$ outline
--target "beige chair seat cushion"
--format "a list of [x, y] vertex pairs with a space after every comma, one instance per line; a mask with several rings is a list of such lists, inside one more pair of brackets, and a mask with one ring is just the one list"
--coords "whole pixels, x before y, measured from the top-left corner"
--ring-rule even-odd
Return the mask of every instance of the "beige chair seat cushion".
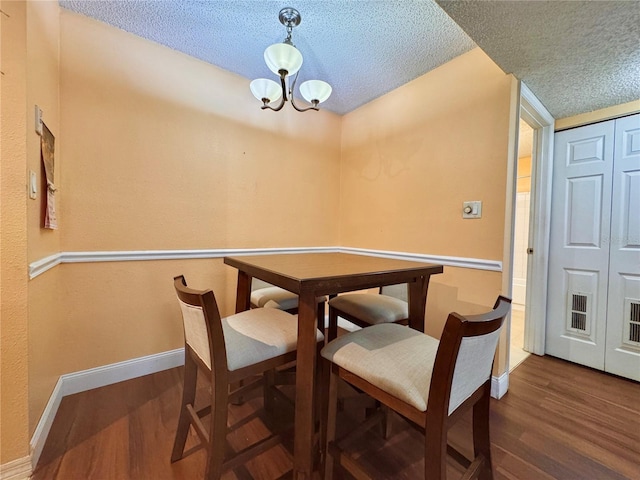
[[337, 309], [343, 312], [371, 325], [386, 323], [391, 323], [408, 318], [408, 303], [400, 299], [385, 295], [377, 294], [348, 294], [337, 296], [329, 301], [329, 306]]
[[257, 307], [277, 308], [281, 310], [290, 310], [298, 307], [298, 295], [276, 286], [257, 289], [251, 292], [250, 302]]
[[[250, 303], [256, 307], [273, 308], [283, 310], [289, 310], [298, 308], [298, 295], [276, 286], [257, 289], [251, 292]], [[322, 303], [326, 301], [326, 297], [317, 297], [317, 303]]]
[[[244, 311], [222, 319], [222, 325], [227, 356], [228, 370], [232, 371], [296, 350], [297, 346], [297, 328], [298, 320], [297, 315], [293, 315], [277, 309], [264, 308]], [[317, 329], [316, 334], [316, 342], [324, 342], [324, 335]]]
[[342, 335], [324, 347], [321, 353], [323, 357], [360, 377], [379, 388], [413, 406], [420, 411], [426, 411], [432, 371], [439, 343], [437, 339], [407, 327], [392, 323], [376, 325], [354, 332]]

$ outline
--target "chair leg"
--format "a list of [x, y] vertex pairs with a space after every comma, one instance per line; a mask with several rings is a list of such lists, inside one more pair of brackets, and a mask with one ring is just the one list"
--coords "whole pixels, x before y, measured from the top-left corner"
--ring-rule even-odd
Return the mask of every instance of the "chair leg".
[[[321, 355], [321, 351], [324, 345], [318, 342], [316, 350], [315, 390], [316, 394], [314, 398], [318, 399], [314, 402], [315, 407], [314, 408], [314, 424], [322, 423], [321, 422], [323, 418], [324, 406], [324, 400], [326, 385], [324, 375], [325, 366], [324, 364], [324, 360]], [[320, 451], [322, 454], [322, 441], [320, 441]]]
[[318, 302], [317, 307], [317, 317], [318, 327], [322, 333], [325, 329], [325, 303], [324, 301], [322, 302]]
[[490, 445], [490, 433], [489, 429], [490, 419], [490, 386], [485, 386], [485, 393], [477, 403], [473, 406], [473, 432], [474, 454], [476, 458], [481, 455], [484, 459], [478, 478], [481, 480], [493, 480], [493, 474]]
[[205, 476], [205, 480], [219, 480], [222, 474], [226, 447], [228, 404], [228, 393], [229, 387], [227, 383], [213, 379], [211, 403], [212, 407], [210, 424], [208, 454]]
[[336, 430], [338, 395], [338, 385], [339, 377], [331, 372], [331, 364], [327, 361], [323, 360], [322, 373], [324, 390], [323, 401], [324, 405], [322, 410], [323, 416], [321, 423], [321, 442], [323, 465], [323, 479], [330, 480], [333, 478], [334, 464], [334, 459], [328, 448], [329, 444], [335, 440]]
[[337, 332], [338, 318], [337, 311], [333, 307], [329, 306], [329, 316], [328, 314], [329, 322], [327, 334], [327, 343], [337, 338]]
[[263, 399], [264, 409], [266, 413], [270, 415], [273, 414], [275, 407], [275, 395], [272, 389], [275, 384], [275, 376], [276, 374], [274, 369], [270, 369], [272, 370], [265, 371], [263, 375]]
[[430, 419], [428, 415], [426, 420], [425, 443], [425, 479], [446, 479], [447, 445], [447, 431], [444, 427], [443, 418], [441, 423], [434, 419], [430, 422]]
[[183, 392], [179, 418], [173, 449], [171, 457], [171, 463], [181, 459], [183, 454], [191, 422], [187, 409], [187, 405], [193, 405], [195, 400], [197, 380], [197, 373], [198, 369], [197, 365], [189, 353], [185, 350], [185, 362], [184, 369]]
[[383, 412], [382, 429], [382, 435], [383, 439], [387, 440], [391, 436], [392, 424], [392, 410], [385, 405], [380, 406]]

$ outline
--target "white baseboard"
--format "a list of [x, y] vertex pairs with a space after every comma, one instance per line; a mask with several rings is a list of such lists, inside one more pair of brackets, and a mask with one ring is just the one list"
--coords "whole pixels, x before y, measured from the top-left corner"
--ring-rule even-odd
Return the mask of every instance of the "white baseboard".
[[58, 409], [63, 397], [62, 377], [60, 377], [57, 382], [46, 406], [40, 418], [30, 442], [30, 450], [31, 464], [34, 470], [37, 464]]
[[31, 456], [25, 456], [23, 457], [0, 465], [0, 480], [27, 480], [31, 477], [32, 469]]
[[69, 395], [123, 381], [183, 365], [184, 361], [184, 348], [174, 350], [151, 355], [69, 374], [60, 376], [63, 383], [63, 396]]
[[[184, 348], [178, 349], [116, 363], [73, 373], [62, 375], [57, 382], [31, 439], [31, 460], [29, 467], [37, 465], [52, 424], [63, 397], [69, 395], [120, 382], [183, 365], [184, 361]], [[1, 476], [0, 480], [5, 480]]]
[[491, 396], [494, 398], [499, 399], [503, 397], [507, 393], [509, 384], [509, 379], [508, 377], [509, 373], [508, 371], [497, 377], [492, 375], [491, 382]]

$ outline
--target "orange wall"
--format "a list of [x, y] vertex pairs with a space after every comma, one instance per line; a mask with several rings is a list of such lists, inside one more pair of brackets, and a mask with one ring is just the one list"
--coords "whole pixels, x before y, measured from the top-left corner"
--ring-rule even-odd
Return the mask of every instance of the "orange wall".
[[[59, 7], [56, 0], [27, 2], [27, 16], [28, 20], [27, 37], [28, 50], [27, 55], [28, 66], [27, 85], [27, 168], [38, 175], [38, 191], [36, 200], [27, 199], [28, 259], [32, 262], [60, 252], [61, 230], [42, 229], [42, 198], [46, 195], [44, 174], [40, 153], [40, 137], [35, 133], [33, 116], [34, 104], [42, 109], [44, 122], [55, 137], [55, 157], [54, 180], [57, 187], [61, 185], [64, 160], [60, 120], [60, 108], [59, 75], [60, 53], [59, 45], [60, 33]], [[44, 407], [42, 399], [48, 400], [59, 375], [46, 375], [47, 369], [55, 369], [60, 351], [60, 331], [57, 326], [65, 319], [62, 307], [67, 301], [60, 295], [61, 279], [60, 271], [55, 269], [30, 281], [28, 285], [29, 321], [29, 432], [33, 433]], [[55, 194], [59, 222], [64, 192], [60, 188]], [[48, 336], [50, 331], [56, 332], [54, 337]]]
[[[338, 216], [341, 118], [327, 111], [299, 114], [289, 107], [279, 113], [261, 110], [249, 90], [249, 80], [83, 16], [60, 10], [60, 148], [59, 195], [60, 251], [86, 251], [330, 246], [338, 244]], [[189, 260], [72, 264], [63, 264], [33, 279], [30, 290], [30, 400], [30, 429], [32, 433], [60, 375], [177, 348], [183, 345], [181, 324], [172, 286], [171, 277], [183, 273], [194, 287], [214, 288], [223, 314], [230, 314], [234, 306], [235, 271], [218, 260]], [[41, 238], [40, 252], [47, 253], [49, 236], [30, 221], [30, 238]]]
[[62, 10], [62, 41], [61, 92], [63, 136], [71, 141], [65, 143], [63, 235], [63, 251], [174, 249], [327, 245], [337, 242], [337, 227], [334, 221], [338, 206], [340, 143], [340, 117], [326, 111], [301, 114], [288, 107], [280, 112], [262, 111], [249, 91], [248, 80], [167, 48], [90, 19]]
[[[54, 106], [56, 84], [34, 79], [30, 102], [39, 102], [55, 129], [60, 232], [45, 232], [37, 226], [37, 210], [29, 203], [29, 262], [58, 251], [88, 251], [324, 246], [339, 245], [502, 260], [510, 80], [478, 49], [341, 118], [325, 111], [300, 114], [288, 108], [278, 113], [263, 112], [248, 91], [248, 80], [104, 24], [61, 9], [59, 19], [59, 120]], [[59, 375], [181, 347], [182, 333], [170, 279], [183, 272], [193, 286], [214, 288], [223, 314], [230, 314], [234, 305], [235, 271], [216, 259], [72, 264], [60, 265], [29, 282], [29, 400], [29, 433], [33, 432]], [[448, 311], [477, 312], [492, 304], [501, 287], [502, 273], [448, 267], [430, 286], [427, 331], [437, 336]], [[483, 200], [483, 219], [462, 221], [461, 211], [463, 200]], [[55, 76], [56, 64], [37, 62], [43, 77]], [[33, 167], [34, 144], [29, 139], [29, 168]]]
[[[343, 117], [342, 143], [340, 245], [450, 256], [503, 260], [503, 251], [511, 80], [479, 49], [475, 49]], [[466, 313], [491, 307], [501, 289], [502, 273], [445, 267], [445, 273], [432, 278], [427, 309], [427, 331], [438, 336], [448, 312], [455, 310]], [[481, 200], [483, 205], [482, 219], [462, 220], [462, 203], [466, 200]]]
[[519, 157], [517, 161], [517, 193], [525, 192], [529, 192], [531, 188], [531, 163], [532, 161], [531, 156], [527, 156], [523, 157]]
[[27, 67], [26, 57], [27, 41], [26, 5], [21, 2], [11, 2], [3, 1], [0, 6], [8, 16], [0, 15], [1, 55], [4, 75], [0, 76], [0, 115], [1, 126], [0, 149], [0, 223], [0, 465], [29, 455], [28, 406], [28, 373], [27, 275], [26, 182], [26, 145], [27, 117], [25, 108]]
[[[2, 334], [2, 385], [0, 465], [28, 454], [28, 441], [60, 375], [181, 347], [182, 333], [170, 279], [182, 272], [193, 286], [214, 288], [223, 314], [232, 313], [236, 272], [217, 259], [73, 264], [61, 265], [28, 282], [25, 265], [60, 251], [85, 251], [232, 248], [339, 245], [430, 254], [502, 260], [504, 227], [511, 81], [479, 48], [342, 117], [324, 111], [300, 114], [288, 108], [278, 113], [262, 111], [249, 92], [248, 80], [104, 24], [60, 9], [56, 0], [36, 2], [2, 2], [2, 9], [10, 13], [11, 23], [2, 15], [2, 66], [10, 75], [2, 76], [2, 256], [0, 282]], [[448, 311], [472, 313], [487, 309], [501, 290], [502, 273], [447, 267], [444, 274], [433, 278], [429, 293], [426, 332], [438, 336]], [[26, 200], [26, 174], [30, 168], [40, 176], [39, 140], [32, 125], [34, 103], [44, 110], [44, 119], [56, 137], [56, 174], [59, 232], [40, 229], [41, 190], [36, 201]], [[483, 200], [482, 220], [461, 220], [461, 207], [464, 200]], [[497, 374], [505, 369], [504, 338], [501, 343]], [[623, 107], [623, 111], [637, 109], [637, 101]], [[572, 117], [566, 125], [583, 121]]]
[[[42, 224], [42, 197], [46, 195], [44, 187], [45, 182], [40, 153], [40, 137], [35, 131], [34, 106], [38, 105], [43, 110], [43, 120], [56, 139], [55, 146], [55, 164], [54, 179], [56, 184], [60, 183], [64, 156], [60, 154], [63, 144], [60, 131], [59, 76], [59, 42], [60, 34], [59, 7], [56, 0], [47, 0], [35, 2], [27, 2], [27, 16], [28, 20], [27, 37], [28, 50], [27, 55], [28, 64], [27, 87], [27, 113], [28, 117], [27, 134], [27, 169], [34, 171], [38, 178], [38, 191], [36, 200], [28, 199], [28, 254], [30, 262], [37, 260], [60, 251], [60, 231], [40, 228]], [[59, 191], [55, 194], [57, 210], [60, 210], [63, 192]]]

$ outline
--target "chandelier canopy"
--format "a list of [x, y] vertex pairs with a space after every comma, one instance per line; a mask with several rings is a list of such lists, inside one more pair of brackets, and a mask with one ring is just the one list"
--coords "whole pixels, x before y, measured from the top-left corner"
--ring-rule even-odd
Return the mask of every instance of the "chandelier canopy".
[[[256, 79], [251, 82], [250, 87], [252, 94], [263, 103], [261, 108], [277, 111], [282, 109], [286, 101], [290, 100], [293, 107], [298, 111], [319, 110], [318, 105], [328, 99], [332, 91], [331, 85], [321, 80], [309, 80], [302, 83], [299, 88], [300, 95], [312, 105], [301, 108], [294, 102], [294, 91], [299, 71], [303, 63], [303, 58], [301, 53], [294, 45], [291, 39], [292, 29], [301, 23], [300, 13], [295, 8], [285, 7], [279, 13], [279, 20], [286, 27], [287, 36], [283, 42], [271, 45], [264, 51], [264, 60], [270, 70], [280, 78], [280, 85], [273, 80], [262, 78]], [[287, 90], [287, 78], [293, 76], [290, 88]], [[280, 100], [279, 104], [275, 107], [271, 104]]]

